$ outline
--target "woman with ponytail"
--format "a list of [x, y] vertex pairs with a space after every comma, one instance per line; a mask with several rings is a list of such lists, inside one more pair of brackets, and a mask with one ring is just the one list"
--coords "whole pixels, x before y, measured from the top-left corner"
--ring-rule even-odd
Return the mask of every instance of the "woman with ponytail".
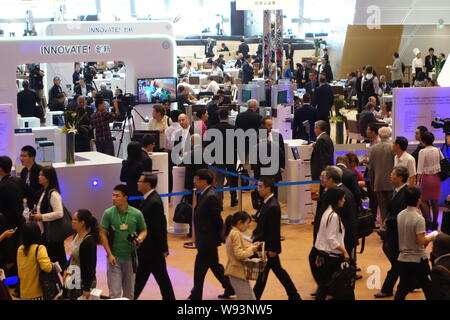
[[248, 228], [251, 221], [251, 217], [246, 211], [240, 211], [226, 218], [225, 225], [226, 246], [228, 259], [225, 271], [225, 275], [229, 276], [231, 284], [236, 294], [238, 300], [256, 300], [254, 293], [249, 281], [246, 277], [245, 268], [242, 261], [254, 255], [261, 243], [257, 242], [251, 244], [245, 242], [242, 235]]
[[79, 209], [74, 215], [72, 221], [72, 227], [77, 233], [74, 238], [71, 245], [71, 256], [68, 268], [64, 276], [64, 297], [71, 299], [77, 299], [82, 296], [86, 299], [89, 298], [91, 290], [95, 288], [96, 284], [97, 245], [99, 241], [99, 227], [97, 219], [93, 216], [89, 210], [83, 209]]

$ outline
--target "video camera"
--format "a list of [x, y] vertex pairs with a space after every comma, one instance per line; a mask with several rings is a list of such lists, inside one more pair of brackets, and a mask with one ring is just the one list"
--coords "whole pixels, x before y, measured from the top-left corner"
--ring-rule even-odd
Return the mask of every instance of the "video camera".
[[435, 121], [432, 121], [431, 126], [436, 129], [443, 128], [443, 130], [446, 135], [450, 135], [450, 118], [443, 119], [439, 118], [435, 118]]
[[124, 105], [128, 107], [133, 107], [137, 105], [138, 105], [138, 98], [137, 96], [130, 93], [126, 93], [125, 95], [120, 95], [117, 97], [122, 103]]

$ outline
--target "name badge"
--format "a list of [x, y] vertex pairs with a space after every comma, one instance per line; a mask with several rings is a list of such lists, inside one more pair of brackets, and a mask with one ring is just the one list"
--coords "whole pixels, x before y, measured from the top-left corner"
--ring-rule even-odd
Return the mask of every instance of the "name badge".
[[126, 224], [121, 224], [120, 226], [120, 230], [123, 231], [127, 231], [128, 229], [128, 225]]

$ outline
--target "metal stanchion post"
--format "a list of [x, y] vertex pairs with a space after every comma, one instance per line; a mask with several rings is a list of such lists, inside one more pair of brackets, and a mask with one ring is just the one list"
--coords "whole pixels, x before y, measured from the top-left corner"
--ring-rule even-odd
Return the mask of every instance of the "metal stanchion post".
[[[242, 189], [238, 189], [238, 197], [239, 211], [242, 211], [243, 209], [243, 202], [242, 193]], [[240, 188], [242, 186], [241, 177], [241, 173], [238, 173], [238, 187]]]
[[192, 191], [192, 195], [193, 199], [192, 204], [192, 223], [191, 230], [192, 238], [192, 242], [188, 242], [184, 244], [184, 248], [191, 249], [196, 249], [196, 243], [195, 245], [196, 240], [195, 233], [195, 227], [194, 218], [195, 208], [197, 204], [197, 189], [194, 188]]

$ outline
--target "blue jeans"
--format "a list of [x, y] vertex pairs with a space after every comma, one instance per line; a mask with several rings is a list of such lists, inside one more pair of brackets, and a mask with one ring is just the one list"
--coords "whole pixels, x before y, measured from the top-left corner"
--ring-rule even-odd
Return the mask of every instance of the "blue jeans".
[[110, 298], [113, 299], [121, 298], [122, 296], [129, 299], [133, 301], [134, 297], [135, 273], [133, 271], [132, 260], [121, 260], [116, 257], [116, 260], [118, 265], [114, 267], [107, 261], [107, 280]]

